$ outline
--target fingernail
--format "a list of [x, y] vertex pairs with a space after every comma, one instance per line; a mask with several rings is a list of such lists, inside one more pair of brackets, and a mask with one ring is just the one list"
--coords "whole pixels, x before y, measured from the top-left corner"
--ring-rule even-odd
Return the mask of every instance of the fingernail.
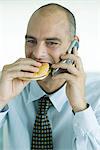
[[39, 72], [39, 68], [34, 68], [35, 73], [36, 72]]
[[39, 63], [37, 64], [40, 66], [43, 64]]

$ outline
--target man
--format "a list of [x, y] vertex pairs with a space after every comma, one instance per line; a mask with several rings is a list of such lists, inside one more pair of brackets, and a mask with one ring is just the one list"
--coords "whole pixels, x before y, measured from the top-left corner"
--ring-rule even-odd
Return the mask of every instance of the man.
[[[100, 95], [98, 90], [96, 100], [92, 99], [93, 95], [92, 93], [85, 95], [85, 75], [81, 59], [78, 55], [77, 49], [74, 47], [72, 54], [68, 54], [67, 50], [71, 43], [74, 39], [76, 31], [76, 26], [75, 19], [72, 13], [68, 10], [59, 5], [55, 4], [49, 4], [40, 8], [34, 12], [29, 21], [26, 35], [25, 50], [26, 58], [21, 58], [16, 61], [12, 64], [6, 65], [3, 68], [1, 77], [0, 82], [0, 121], [1, 131], [6, 134], [6, 137], [1, 137], [6, 140], [2, 142], [3, 149], [10, 150], [19, 150], [40, 149], [69, 150], [100, 150], [100, 125], [99, 127], [100, 120], [99, 113], [100, 115], [99, 105], [100, 105], [99, 101]], [[37, 148], [34, 147], [35, 136], [33, 130], [37, 112], [38, 114], [38, 102], [40, 98], [44, 96], [44, 95], [48, 95], [52, 104], [47, 113], [51, 127], [52, 133], [52, 148], [38, 148], [39, 143], [37, 143]], [[33, 73], [39, 71], [39, 66], [44, 62], [50, 63], [52, 68], [61, 68], [66, 71], [55, 76], [53, 76], [50, 73], [45, 79], [37, 81], [29, 81], [19, 79], [25, 77], [32, 77]], [[70, 58], [74, 62], [73, 64], [61, 63], [60, 60], [65, 60]]]

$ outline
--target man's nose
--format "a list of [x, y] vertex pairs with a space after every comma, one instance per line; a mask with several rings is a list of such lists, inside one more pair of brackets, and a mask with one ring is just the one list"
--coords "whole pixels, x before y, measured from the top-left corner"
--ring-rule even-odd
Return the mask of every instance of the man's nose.
[[33, 51], [33, 56], [34, 58], [39, 60], [40, 59], [44, 59], [47, 55], [47, 49], [44, 43], [39, 43], [41, 44], [37, 44], [37, 45]]

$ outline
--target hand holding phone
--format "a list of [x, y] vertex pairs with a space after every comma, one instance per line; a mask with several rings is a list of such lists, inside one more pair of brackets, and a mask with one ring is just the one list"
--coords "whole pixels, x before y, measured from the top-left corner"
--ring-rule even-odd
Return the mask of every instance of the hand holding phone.
[[[79, 40], [77, 36], [75, 36], [75, 38], [71, 43], [67, 51], [69, 55], [71, 53], [72, 53], [73, 48], [75, 48], [76, 47], [78, 51], [79, 45]], [[59, 69], [58, 67], [57, 69], [53, 69], [52, 72], [52, 76], [56, 75], [63, 72], [61, 68]], [[65, 60], [60, 61], [63, 63], [72, 64], [73, 64], [73, 60], [69, 59]]]

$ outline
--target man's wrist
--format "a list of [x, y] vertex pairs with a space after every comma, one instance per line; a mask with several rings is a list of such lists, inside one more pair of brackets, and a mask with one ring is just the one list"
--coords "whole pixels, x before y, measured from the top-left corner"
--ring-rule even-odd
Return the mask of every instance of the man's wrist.
[[[87, 102], [87, 106], [84, 110], [88, 108], [89, 106], [89, 104]], [[72, 111], [75, 116], [76, 111], [75, 113], [72, 109]], [[81, 112], [79, 111], [78, 111], [76, 112]], [[83, 111], [82, 109], [81, 111]]]
[[88, 108], [89, 106], [89, 104], [85, 102], [84, 103], [72, 106], [72, 110], [75, 112], [79, 112], [84, 110]]

